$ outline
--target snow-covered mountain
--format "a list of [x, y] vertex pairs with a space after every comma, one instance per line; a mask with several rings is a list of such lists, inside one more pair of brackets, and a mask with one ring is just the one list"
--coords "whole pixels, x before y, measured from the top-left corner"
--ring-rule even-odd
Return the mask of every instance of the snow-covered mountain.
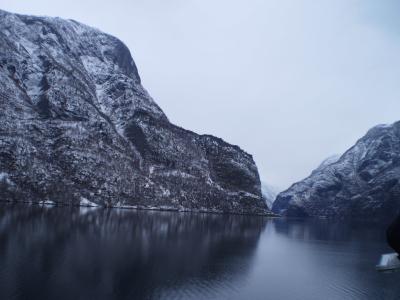
[[278, 194], [278, 190], [274, 187], [262, 181], [261, 184], [261, 190], [264, 201], [267, 203], [268, 208], [270, 208], [271, 210], [274, 200], [275, 202], [276, 197]]
[[317, 172], [323, 169], [332, 164], [337, 162], [340, 158], [341, 155], [336, 154], [331, 156], [330, 156], [324, 160], [322, 162], [313, 172]]
[[75, 21], [56, 18], [26, 16], [0, 11], [0, 198], [4, 200], [91, 205], [172, 209], [265, 214], [268, 210], [262, 198], [259, 175], [252, 157], [238, 147], [210, 135], [199, 135], [170, 123], [167, 117], [142, 86], [136, 66], [127, 47], [118, 39]]
[[373, 128], [352, 147], [339, 158], [335, 157], [329, 159], [323, 163], [307, 178], [294, 184], [287, 190], [279, 194], [273, 206], [273, 211], [280, 214], [299, 217], [308, 216], [339, 217], [372, 218], [392, 217], [400, 212], [400, 121], [390, 125], [380, 125]]

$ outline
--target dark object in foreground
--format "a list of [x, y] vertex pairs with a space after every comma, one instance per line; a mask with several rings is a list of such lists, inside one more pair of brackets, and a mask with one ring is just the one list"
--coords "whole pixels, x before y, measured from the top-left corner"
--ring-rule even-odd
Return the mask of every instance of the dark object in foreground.
[[390, 253], [382, 255], [379, 263], [376, 267], [377, 270], [383, 272], [391, 272], [396, 271], [400, 269], [400, 214], [388, 228], [386, 232], [387, 237], [387, 241], [390, 247], [394, 249], [398, 253]]
[[386, 233], [387, 237], [387, 241], [390, 247], [393, 248], [400, 256], [400, 215], [398, 215], [396, 219], [394, 221], [388, 228]]

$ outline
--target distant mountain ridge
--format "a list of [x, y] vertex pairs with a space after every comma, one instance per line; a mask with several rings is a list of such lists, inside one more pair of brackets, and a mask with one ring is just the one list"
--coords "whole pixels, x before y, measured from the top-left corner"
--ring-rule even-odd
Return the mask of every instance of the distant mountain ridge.
[[143, 87], [135, 64], [128, 49], [119, 39], [72, 20], [56, 18], [26, 16], [0, 11], [0, 199], [17, 202], [22, 201], [74, 205], [89, 205], [167, 209], [260, 214], [270, 213], [262, 197], [258, 170], [251, 155], [221, 139], [208, 135], [200, 135], [172, 124]]
[[301, 217], [316, 216], [338, 218], [344, 217], [359, 218], [391, 218], [400, 212], [400, 121], [390, 125], [379, 125], [369, 130], [365, 136], [358, 140], [356, 144], [342, 155], [324, 162], [305, 179], [292, 185], [289, 189], [279, 194], [273, 206], [273, 211], [286, 216]]
[[265, 182], [262, 181], [261, 183], [261, 187], [262, 195], [264, 200], [267, 204], [269, 209], [272, 209], [273, 202], [275, 201], [276, 197], [279, 194], [278, 189]]

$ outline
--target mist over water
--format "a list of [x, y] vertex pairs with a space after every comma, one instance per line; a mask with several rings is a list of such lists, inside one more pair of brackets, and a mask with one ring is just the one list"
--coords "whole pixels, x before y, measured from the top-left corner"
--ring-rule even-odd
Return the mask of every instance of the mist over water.
[[374, 267], [382, 253], [390, 252], [385, 242], [384, 227], [376, 224], [346, 223], [333, 223], [326, 221], [300, 221], [243, 216], [140, 211], [130, 210], [46, 207], [19, 205], [1, 205], [0, 210], [0, 299], [273, 299], [397, 299], [400, 294], [400, 273], [383, 274], [375, 271]]

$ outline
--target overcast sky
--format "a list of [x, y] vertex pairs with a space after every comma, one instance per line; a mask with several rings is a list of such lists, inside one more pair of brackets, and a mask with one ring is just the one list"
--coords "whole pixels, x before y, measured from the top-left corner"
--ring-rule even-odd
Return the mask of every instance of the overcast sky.
[[117, 36], [127, 44], [139, 69], [143, 84], [173, 123], [197, 132], [213, 134], [241, 147], [254, 156], [263, 180], [281, 189], [306, 176], [326, 157], [346, 150], [372, 126], [382, 123], [391, 123], [400, 119], [400, 0], [201, 0], [72, 0], [66, 1], [42, 0], [29, 1], [19, 0], [0, 0], [0, 9], [27, 14], [58, 16], [77, 20]]

